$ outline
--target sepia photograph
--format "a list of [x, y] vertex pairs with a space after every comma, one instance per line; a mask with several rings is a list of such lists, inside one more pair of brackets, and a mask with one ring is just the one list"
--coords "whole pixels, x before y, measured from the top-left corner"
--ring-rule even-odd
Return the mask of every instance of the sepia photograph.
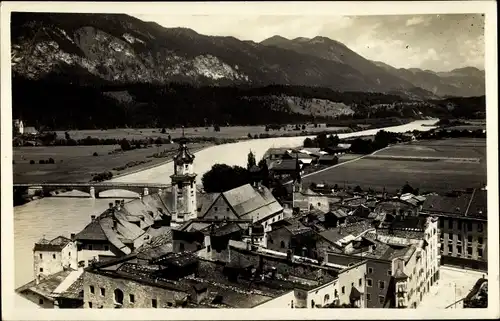
[[70, 318], [110, 318], [112, 314], [94, 314], [94, 309], [167, 309], [197, 312], [200, 319], [211, 315], [201, 309], [285, 309], [288, 313], [227, 314], [239, 318], [294, 318], [295, 308], [328, 316], [372, 318], [378, 314], [354, 314], [360, 309], [383, 310], [379, 316], [415, 309], [420, 319], [444, 315], [498, 317], [498, 161], [496, 29], [496, 15], [494, 2], [463, 3], [442, 4], [437, 9], [418, 10], [415, 4], [397, 14], [386, 1], [385, 10], [362, 11], [340, 3], [315, 3], [317, 11], [307, 11], [307, 3], [200, 3], [195, 11], [192, 3], [110, 4], [17, 4], [2, 3], [2, 303], [14, 320], [16, 312], [40, 320], [46, 311], [77, 309]]

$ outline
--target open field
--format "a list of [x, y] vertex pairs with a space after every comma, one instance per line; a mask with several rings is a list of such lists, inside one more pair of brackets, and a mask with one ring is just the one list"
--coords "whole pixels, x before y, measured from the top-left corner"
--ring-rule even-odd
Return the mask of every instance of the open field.
[[[161, 134], [161, 128], [146, 128], [142, 129], [126, 128], [120, 129], [96, 130], [84, 130], [68, 131], [71, 138], [76, 140], [85, 138], [89, 136], [101, 139], [113, 138], [118, 139], [126, 138], [127, 139], [144, 139], [151, 138], [155, 139], [159, 137], [166, 138], [170, 135], [174, 139], [182, 136], [182, 128], [166, 129], [166, 134]], [[208, 127], [191, 127], [183, 129], [187, 137], [205, 137], [228, 138], [238, 139], [241, 138], [247, 138], [249, 133], [253, 136], [266, 133], [275, 135], [286, 134], [301, 133], [302, 129], [300, 131], [294, 130], [295, 126], [289, 125], [286, 129], [265, 131], [265, 126], [242, 126], [220, 127], [220, 131], [216, 132], [212, 126]], [[348, 130], [348, 127], [327, 127], [323, 126], [315, 128], [313, 125], [307, 125], [305, 129], [309, 132], [336, 131]], [[65, 138], [65, 131], [56, 131], [58, 137]]]
[[442, 193], [447, 191], [472, 187], [477, 187], [486, 182], [486, 143], [485, 139], [474, 140], [470, 139], [449, 139], [437, 141], [416, 142], [409, 144], [392, 146], [369, 156], [303, 178], [305, 185], [312, 182], [354, 186], [358, 185], [365, 189], [370, 188], [381, 191], [384, 187], [390, 192], [394, 192], [402, 187], [408, 181], [413, 188], [419, 188], [420, 192], [433, 191]]
[[[167, 144], [159, 147], [155, 145], [149, 148], [145, 148], [111, 154], [108, 153], [118, 148], [119, 150], [119, 145], [103, 146], [61, 146], [39, 147], [17, 147], [13, 149], [13, 179], [14, 183], [30, 183], [53, 182], [59, 183], [68, 182], [89, 182], [92, 178], [92, 173], [100, 173], [106, 171], [112, 171], [115, 176], [133, 172], [142, 169], [164, 163], [171, 158], [160, 158], [146, 157], [163, 150], [174, 151], [178, 148], [178, 144]], [[124, 169], [120, 171], [113, 171], [114, 168], [123, 166], [132, 161], [146, 161], [146, 163]], [[190, 150], [194, 152], [204, 147], [209, 146], [209, 144], [190, 144]], [[47, 160], [50, 158], [54, 159], [54, 164], [39, 164], [39, 160]], [[30, 160], [34, 160], [36, 164], [30, 164]], [[92, 156], [95, 151], [99, 156]]]
[[[484, 273], [481, 272], [451, 268], [444, 266], [440, 266], [440, 278], [437, 284], [430, 289], [429, 293], [426, 294], [418, 308], [436, 308], [443, 309], [464, 298], [472, 289], [478, 279], [482, 277]], [[463, 306], [462, 301], [456, 305], [456, 308]], [[455, 308], [452, 306], [448, 308]]]

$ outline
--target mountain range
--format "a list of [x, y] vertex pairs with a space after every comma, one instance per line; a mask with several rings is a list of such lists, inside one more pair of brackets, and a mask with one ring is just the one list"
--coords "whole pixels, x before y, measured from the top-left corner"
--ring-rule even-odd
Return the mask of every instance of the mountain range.
[[11, 19], [12, 66], [14, 76], [38, 80], [55, 75], [72, 83], [87, 85], [99, 83], [107, 84], [148, 83], [154, 84], [185, 83], [197, 86], [251, 86], [284, 85], [328, 88], [337, 91], [356, 91], [395, 94], [408, 98], [422, 100], [451, 96], [479, 96], [485, 94], [485, 72], [472, 67], [457, 69], [448, 72], [438, 72], [416, 69], [398, 69], [387, 64], [366, 59], [339, 42], [325, 37], [287, 39], [279, 36], [274, 36], [259, 43], [239, 40], [233, 37], [206, 36], [185, 28], [165, 28], [153, 22], [146, 22], [130, 16], [121, 14], [26, 13], [13, 13]]

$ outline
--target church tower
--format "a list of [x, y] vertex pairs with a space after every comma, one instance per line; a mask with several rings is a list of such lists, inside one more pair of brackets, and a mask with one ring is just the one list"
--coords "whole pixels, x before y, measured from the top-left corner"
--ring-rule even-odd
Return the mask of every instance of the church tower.
[[193, 169], [194, 155], [190, 153], [186, 145], [186, 140], [183, 135], [179, 143], [179, 149], [177, 154], [174, 158], [174, 174], [170, 176], [172, 185], [173, 209], [174, 213], [173, 214], [172, 221], [177, 222], [184, 222], [193, 219], [197, 217], [196, 186], [196, 175]]

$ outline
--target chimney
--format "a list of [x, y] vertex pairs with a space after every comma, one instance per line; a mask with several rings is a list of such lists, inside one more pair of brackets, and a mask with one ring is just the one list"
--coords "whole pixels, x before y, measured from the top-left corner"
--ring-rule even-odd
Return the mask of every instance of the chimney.
[[113, 204], [111, 201], [109, 204], [109, 209], [113, 209]]
[[91, 220], [92, 222], [95, 221], [96, 217], [96, 215], [91, 215]]
[[121, 206], [123, 207], [125, 203], [124, 199], [122, 199], [121, 202]]
[[76, 236], [76, 234], [75, 233], [71, 233], [70, 238], [72, 240], [74, 240]]
[[35, 281], [36, 279], [36, 284], [37, 286], [40, 282], [40, 275], [38, 274], [37, 273], [36, 277]]
[[120, 211], [121, 207], [121, 204], [119, 200], [116, 200], [115, 202], [115, 206], [118, 211]]

